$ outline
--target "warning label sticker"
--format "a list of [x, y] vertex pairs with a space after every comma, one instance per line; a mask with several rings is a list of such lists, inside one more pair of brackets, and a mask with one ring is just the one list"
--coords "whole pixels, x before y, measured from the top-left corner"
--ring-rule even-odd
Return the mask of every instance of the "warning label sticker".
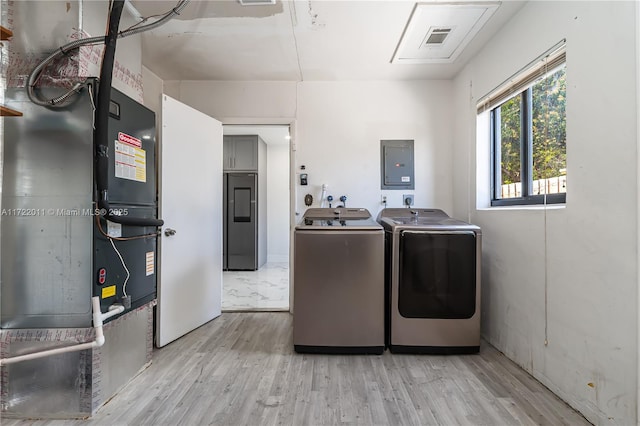
[[154, 252], [147, 252], [146, 255], [146, 276], [148, 276], [154, 274], [155, 265], [154, 258]]
[[146, 182], [146, 151], [142, 149], [142, 142], [138, 139], [129, 135], [119, 132], [118, 138], [115, 142], [115, 177], [125, 179], [141, 182]]
[[102, 288], [102, 293], [101, 295], [102, 299], [103, 299], [115, 296], [116, 294], [116, 287], [117, 286], [113, 285], [111, 286], [110, 286]]

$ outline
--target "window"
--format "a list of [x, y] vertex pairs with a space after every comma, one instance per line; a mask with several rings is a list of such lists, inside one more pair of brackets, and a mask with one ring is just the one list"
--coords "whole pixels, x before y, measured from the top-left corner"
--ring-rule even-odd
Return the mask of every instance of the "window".
[[566, 82], [564, 42], [556, 48], [510, 79], [509, 83], [496, 90], [479, 104], [479, 112], [490, 110], [492, 174], [491, 205], [511, 205], [564, 203], [566, 199], [566, 116], [565, 112], [566, 92]]

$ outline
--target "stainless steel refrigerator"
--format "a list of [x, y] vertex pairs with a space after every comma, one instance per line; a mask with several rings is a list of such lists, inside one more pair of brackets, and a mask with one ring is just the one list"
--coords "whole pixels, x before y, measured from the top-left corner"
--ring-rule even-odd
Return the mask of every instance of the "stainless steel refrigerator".
[[258, 173], [225, 173], [223, 181], [224, 215], [224, 222], [223, 269], [228, 270], [256, 270], [265, 263], [259, 245], [258, 212]]

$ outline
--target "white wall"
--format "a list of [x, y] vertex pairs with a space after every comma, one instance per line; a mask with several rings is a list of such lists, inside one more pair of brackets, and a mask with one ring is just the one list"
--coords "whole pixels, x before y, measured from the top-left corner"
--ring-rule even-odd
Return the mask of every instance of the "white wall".
[[[296, 151], [296, 173], [300, 174], [300, 166], [305, 164], [310, 184], [302, 188], [296, 178], [297, 201], [296, 211], [304, 213], [304, 195], [310, 192], [315, 198], [314, 206], [318, 206], [322, 183], [329, 184], [329, 192], [337, 200], [342, 194], [348, 197], [347, 206], [368, 208], [375, 217], [381, 207], [380, 198], [383, 193], [388, 194], [388, 207], [401, 207], [402, 193], [415, 193], [415, 206], [438, 207], [450, 212], [452, 208], [452, 183], [451, 152], [452, 140], [451, 81], [303, 82], [208, 82], [186, 81], [182, 82], [165, 82], [165, 91], [197, 109], [219, 119], [232, 118], [263, 118], [296, 117], [295, 147]], [[416, 190], [412, 191], [380, 191], [380, 139], [415, 139]]]
[[161, 113], [162, 107], [163, 82], [161, 78], [147, 68], [143, 66], [141, 71], [142, 75], [143, 91], [144, 95], [143, 99], [144, 105], [155, 112], [157, 117]]
[[[333, 195], [336, 204], [341, 195], [347, 195], [347, 207], [366, 207], [375, 217], [381, 208], [381, 195], [386, 193], [389, 207], [402, 207], [402, 193], [414, 193], [415, 206], [438, 207], [450, 212], [452, 207], [451, 184], [451, 88], [451, 81], [391, 81], [353, 82], [306, 82], [301, 84], [298, 91], [298, 131], [297, 173], [301, 173], [300, 166], [305, 164], [309, 179], [309, 187], [298, 186], [297, 211], [304, 212], [304, 195], [309, 192], [316, 200], [313, 206], [318, 207], [322, 184], [328, 184], [328, 194]], [[414, 139], [415, 190], [403, 190], [381, 191], [380, 186], [380, 143], [381, 139]]]
[[[464, 159], [470, 165], [453, 173], [454, 211], [457, 216], [467, 215], [483, 229], [483, 335], [493, 344], [596, 424], [636, 424], [637, 326], [637, 130], [636, 7], [633, 2], [529, 2], [454, 80], [454, 106], [456, 113], [453, 156], [457, 161]], [[476, 198], [488, 181], [487, 135], [483, 133], [476, 141], [475, 102], [507, 78], [563, 38], [567, 38], [567, 168], [568, 190], [566, 208], [545, 211], [541, 209], [496, 208], [480, 209], [488, 200]], [[545, 321], [545, 276], [548, 302]], [[545, 325], [548, 332], [548, 346], [545, 346]]]
[[289, 181], [289, 145], [283, 144], [269, 144], [267, 147], [267, 201], [267, 262], [289, 262], [289, 230], [290, 204]]

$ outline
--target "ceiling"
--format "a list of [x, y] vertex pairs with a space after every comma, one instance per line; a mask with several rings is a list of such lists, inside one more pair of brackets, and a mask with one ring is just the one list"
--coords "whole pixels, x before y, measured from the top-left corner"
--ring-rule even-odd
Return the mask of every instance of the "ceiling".
[[[261, 80], [268, 81], [333, 80], [390, 80], [451, 79], [523, 5], [523, 1], [503, 1], [453, 63], [406, 64], [390, 62], [416, 5], [414, 1], [394, 0], [321, 0], [289, 1], [277, 0], [274, 5], [243, 6], [236, 0], [192, 1], [177, 18], [158, 28], [143, 35], [143, 64], [164, 80]], [[163, 13], [175, 6], [176, 0], [132, 0], [133, 5], [143, 17]], [[467, 1], [454, 4], [467, 3], [477, 5], [480, 1]], [[435, 1], [433, 5], [441, 5], [449, 2]]]

